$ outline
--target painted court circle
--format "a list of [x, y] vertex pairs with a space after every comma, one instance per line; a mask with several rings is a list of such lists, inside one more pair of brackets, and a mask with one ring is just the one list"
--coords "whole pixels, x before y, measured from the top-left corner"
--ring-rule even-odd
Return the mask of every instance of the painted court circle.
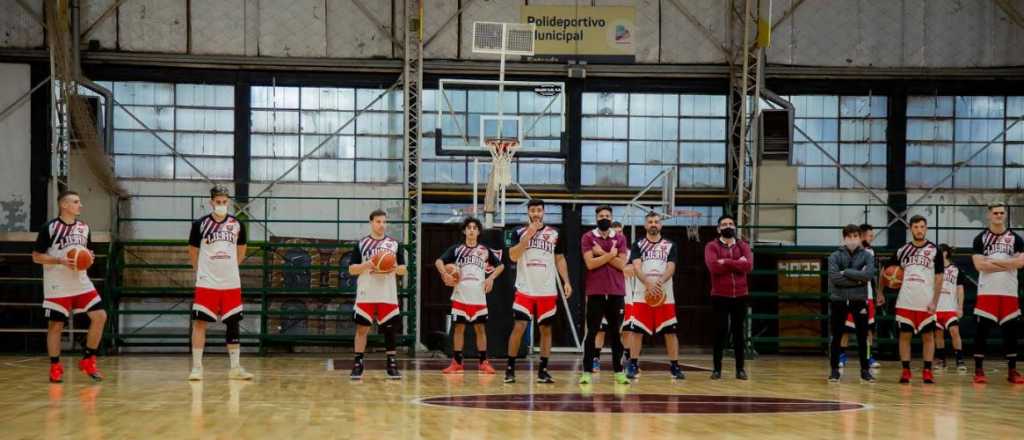
[[619, 395], [606, 393], [588, 395], [563, 393], [559, 394], [497, 394], [441, 396], [416, 399], [418, 403], [437, 406], [519, 411], [604, 413], [677, 414], [735, 414], [810, 413], [857, 410], [866, 408], [865, 404], [838, 401], [732, 395], [693, 395], [641, 394]]

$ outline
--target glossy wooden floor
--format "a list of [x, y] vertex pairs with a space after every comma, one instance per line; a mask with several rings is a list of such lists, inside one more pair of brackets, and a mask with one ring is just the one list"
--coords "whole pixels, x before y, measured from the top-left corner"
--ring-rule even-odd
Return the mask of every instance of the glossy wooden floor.
[[[659, 367], [649, 365], [637, 384], [614, 388], [605, 372], [589, 390], [581, 390], [570, 371], [555, 372], [555, 385], [541, 385], [526, 381], [533, 376], [521, 370], [519, 384], [504, 385], [500, 376], [481, 377], [470, 371], [462, 378], [443, 377], [436, 369], [404, 371], [404, 380], [386, 381], [381, 371], [371, 369], [362, 383], [349, 382], [346, 370], [330, 370], [326, 358], [296, 357], [243, 358], [243, 363], [257, 378], [251, 383], [227, 381], [223, 355], [207, 355], [206, 381], [197, 384], [185, 381], [190, 361], [186, 357], [127, 356], [100, 358], [107, 380], [95, 385], [78, 372], [69, 370], [65, 384], [48, 385], [46, 358], [0, 357], [0, 437], [5, 439], [72, 438], [100, 439], [149, 438], [297, 439], [301, 438], [422, 439], [535, 439], [776, 438], [783, 439], [850, 438], [949, 439], [970, 437], [992, 439], [1017, 438], [1024, 430], [1024, 386], [1012, 386], [1001, 380], [1004, 370], [990, 370], [991, 384], [975, 387], [968, 376], [949, 372], [939, 375], [937, 386], [923, 386], [916, 371], [914, 385], [899, 386], [893, 362], [881, 370], [879, 384], [860, 384], [851, 376], [838, 385], [825, 382], [826, 365], [824, 359], [764, 357], [749, 363], [752, 380], [742, 383], [731, 378], [713, 383], [705, 372], [690, 372], [687, 381], [673, 383]], [[867, 405], [864, 409], [840, 412], [691, 415], [517, 411], [444, 407], [420, 404], [416, 399], [437, 396], [483, 394], [540, 394], [544, 393], [599, 394], [679, 394], [778, 397], [854, 402]], [[708, 366], [709, 359], [686, 359], [691, 365]]]

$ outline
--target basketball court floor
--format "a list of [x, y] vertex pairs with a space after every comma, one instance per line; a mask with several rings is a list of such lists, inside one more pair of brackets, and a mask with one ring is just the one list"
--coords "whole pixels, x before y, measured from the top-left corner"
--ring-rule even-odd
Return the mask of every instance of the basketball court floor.
[[[402, 381], [385, 380], [382, 369], [371, 361], [364, 381], [350, 382], [345, 361], [320, 357], [247, 357], [242, 361], [257, 378], [250, 383], [226, 380], [226, 357], [207, 356], [206, 381], [187, 383], [188, 356], [123, 356], [100, 358], [107, 380], [96, 385], [76, 371], [69, 371], [64, 384], [46, 383], [47, 358], [0, 357], [0, 425], [5, 439], [72, 438], [212, 438], [511, 439], [641, 439], [726, 438], [791, 439], [888, 437], [901, 439], [1016, 438], [1024, 431], [1024, 388], [996, 380], [986, 385], [972, 385], [970, 376], [948, 370], [937, 377], [938, 385], [921, 385], [918, 370], [913, 385], [897, 385], [898, 367], [882, 368], [877, 384], [861, 384], [851, 375], [840, 384], [826, 383], [827, 364], [822, 358], [764, 357], [749, 362], [750, 382], [733, 380], [726, 359], [726, 380], [711, 382], [706, 370], [711, 360], [706, 357], [686, 358], [688, 380], [670, 381], [663, 362], [645, 359], [642, 376], [631, 386], [612, 386], [606, 369], [588, 389], [575, 384], [575, 358], [564, 357], [552, 362], [556, 385], [533, 384], [529, 366], [520, 366], [519, 384], [503, 385], [500, 375], [478, 377], [470, 360], [464, 377], [441, 375], [445, 359], [405, 360]], [[1000, 378], [1003, 371], [989, 370], [990, 378]]]

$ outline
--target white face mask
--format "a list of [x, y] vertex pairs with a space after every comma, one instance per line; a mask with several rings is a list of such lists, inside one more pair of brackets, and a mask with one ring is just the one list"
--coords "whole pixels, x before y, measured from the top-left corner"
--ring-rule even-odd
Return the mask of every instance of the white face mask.
[[213, 207], [213, 212], [219, 216], [224, 216], [228, 213], [228, 209], [226, 205], [217, 205]]
[[846, 240], [845, 241], [845, 246], [851, 251], [853, 251], [857, 249], [861, 246], [861, 243], [859, 239], [848, 239]]

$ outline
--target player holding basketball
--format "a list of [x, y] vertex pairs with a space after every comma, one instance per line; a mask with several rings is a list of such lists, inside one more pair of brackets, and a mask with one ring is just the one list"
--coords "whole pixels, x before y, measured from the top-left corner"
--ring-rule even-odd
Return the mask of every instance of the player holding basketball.
[[210, 205], [213, 211], [193, 222], [190, 231], [188, 252], [191, 264], [196, 273], [196, 284], [192, 315], [192, 369], [188, 378], [191, 382], [203, 379], [202, 357], [206, 341], [207, 322], [223, 322], [226, 327], [225, 339], [230, 361], [229, 379], [250, 380], [254, 377], [240, 366], [240, 324], [243, 308], [240, 283], [239, 264], [245, 257], [247, 245], [246, 231], [243, 223], [227, 212], [230, 201], [228, 188], [218, 185], [210, 190]]
[[[368, 334], [372, 325], [376, 323], [380, 332], [384, 334], [387, 358], [386, 369], [386, 376], [391, 379], [401, 379], [396, 359], [398, 334], [401, 330], [401, 319], [397, 291], [397, 277], [406, 275], [407, 271], [403, 254], [400, 250], [398, 241], [386, 234], [387, 222], [387, 213], [378, 209], [370, 213], [369, 218], [371, 233], [360, 240], [351, 261], [349, 272], [354, 276], [358, 276], [355, 309], [356, 332], [354, 346], [354, 362], [350, 377], [354, 380], [362, 379], [364, 369], [364, 356]], [[375, 266], [379, 254], [390, 254], [395, 256], [397, 264], [388, 270], [380, 270]]]
[[[899, 248], [895, 256], [904, 273], [896, 304], [896, 321], [900, 329], [899, 342], [899, 351], [902, 367], [900, 383], [909, 383], [912, 377], [910, 368], [911, 352], [911, 339], [914, 334], [920, 333], [922, 342], [922, 355], [924, 362], [922, 377], [924, 383], [929, 384], [935, 383], [932, 365], [935, 345], [934, 341], [935, 313], [942, 287], [945, 266], [942, 254], [936, 245], [927, 239], [927, 220], [922, 216], [916, 215], [909, 219], [912, 241]], [[886, 297], [879, 291], [876, 300], [879, 305], [884, 305]]]
[[[685, 379], [685, 375], [678, 363], [678, 351], [677, 322], [672, 279], [675, 271], [678, 252], [676, 244], [661, 236], [662, 221], [660, 215], [651, 211], [645, 218], [646, 236], [638, 240], [632, 247], [629, 254], [637, 277], [633, 293], [633, 309], [630, 324], [634, 332], [640, 332], [652, 336], [663, 333], [666, 346], [667, 356], [670, 361], [670, 375], [676, 379]], [[663, 298], [659, 301], [653, 301], [650, 296], [659, 296]], [[630, 359], [631, 364], [638, 361]]]
[[[453, 358], [451, 364], [441, 372], [445, 374], [463, 374], [463, 349], [465, 328], [467, 324], [473, 325], [476, 336], [476, 342], [479, 358], [479, 374], [495, 374], [495, 370], [487, 360], [486, 323], [488, 313], [486, 295], [492, 290], [494, 281], [503, 272], [504, 267], [491, 249], [479, 243], [478, 238], [482, 229], [481, 221], [472, 217], [467, 217], [462, 224], [462, 230], [465, 237], [465, 242], [449, 247], [434, 263], [446, 286], [454, 287], [452, 296], [453, 336]], [[450, 273], [445, 266], [455, 265], [456, 273]]]
[[968, 371], [963, 359], [962, 344], [959, 329], [959, 320], [963, 314], [964, 290], [964, 274], [952, 261], [952, 248], [946, 244], [940, 244], [939, 248], [945, 263], [942, 292], [937, 307], [936, 315], [937, 319], [937, 328], [935, 332], [936, 342], [936, 356], [939, 368], [946, 369], [945, 354], [945, 331], [949, 331], [951, 339], [958, 371], [963, 372]]
[[1016, 370], [1018, 328], [1021, 314], [1018, 297], [1018, 270], [1024, 266], [1024, 240], [1006, 225], [1006, 205], [1002, 203], [993, 203], [988, 206], [989, 227], [975, 238], [973, 262], [979, 273], [978, 294], [974, 312], [977, 317], [977, 325], [974, 350], [975, 372], [974, 383], [987, 383], [983, 365], [988, 335], [993, 325], [999, 325], [1001, 329], [1005, 354], [1008, 364], [1008, 381], [1015, 384], [1024, 384], [1024, 377]]
[[529, 224], [516, 230], [512, 236], [512, 245], [509, 249], [509, 257], [516, 265], [515, 300], [513, 306], [515, 322], [508, 344], [508, 362], [504, 383], [515, 383], [515, 360], [528, 321], [533, 320], [540, 333], [541, 356], [537, 379], [538, 383], [555, 383], [547, 369], [552, 344], [551, 321], [557, 311], [557, 284], [560, 276], [564, 295], [567, 299], [572, 293], [565, 256], [565, 247], [558, 230], [543, 223], [544, 217], [544, 201], [532, 198], [527, 205]]
[[596, 336], [603, 321], [612, 339], [612, 347], [614, 379], [617, 384], [629, 384], [622, 367], [622, 346], [619, 331], [623, 314], [625, 290], [625, 279], [622, 270], [627, 263], [627, 241], [621, 233], [616, 233], [612, 228], [612, 208], [606, 204], [595, 208], [597, 228], [584, 234], [581, 240], [581, 251], [587, 271], [586, 276], [586, 309], [587, 331], [584, 348], [584, 370], [579, 380], [579, 384], [589, 384], [592, 380], [593, 366], [598, 360], [597, 354], [602, 348], [596, 341]]
[[103, 379], [97, 367], [96, 357], [107, 316], [97, 291], [85, 271], [80, 271], [75, 262], [67, 259], [67, 253], [73, 248], [86, 253], [90, 240], [90, 227], [78, 219], [82, 208], [79, 194], [73, 191], [63, 191], [58, 195], [59, 216], [51, 220], [40, 229], [32, 253], [32, 261], [43, 266], [43, 286], [44, 298], [42, 306], [48, 319], [47, 338], [47, 350], [51, 361], [49, 377], [50, 382], [62, 383], [63, 368], [60, 362], [61, 336], [66, 321], [78, 313], [86, 313], [90, 320], [83, 356], [78, 368], [97, 382]]

